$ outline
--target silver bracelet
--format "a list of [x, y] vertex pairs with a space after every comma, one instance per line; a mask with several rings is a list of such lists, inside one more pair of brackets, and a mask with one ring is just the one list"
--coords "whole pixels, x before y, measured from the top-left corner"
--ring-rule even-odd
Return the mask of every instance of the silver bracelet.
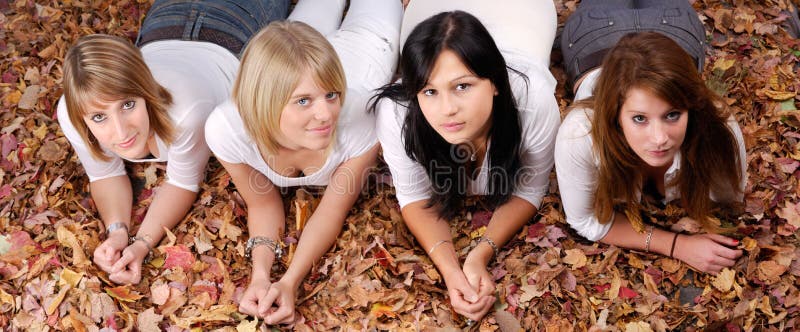
[[266, 245], [270, 250], [274, 252], [276, 259], [280, 259], [284, 253], [283, 247], [276, 241], [266, 237], [260, 236], [250, 238], [246, 243], [245, 250], [245, 257], [250, 259], [252, 250], [257, 246]]
[[654, 228], [655, 227], [651, 225], [649, 228], [648, 233], [646, 239], [645, 252], [650, 252], [650, 245]]
[[489, 238], [485, 236], [483, 236], [479, 239], [478, 244], [482, 243], [480, 242], [485, 242], [490, 245], [493, 250], [494, 256], [497, 257], [499, 253], [499, 249], [495, 242]]
[[139, 241], [143, 242], [146, 246], [148, 250], [148, 252], [143, 261], [144, 265], [148, 263], [152, 260], [153, 256], [152, 251], [153, 253], [153, 249], [148, 239], [151, 236], [147, 235], [143, 235], [145, 236], [131, 236], [129, 239], [129, 245], [133, 244], [134, 242]]
[[116, 222], [109, 225], [106, 230], [106, 236], [107, 236], [112, 232], [119, 229], [125, 229], [127, 235], [129, 229], [128, 228], [127, 224], [122, 222]]
[[429, 257], [434, 251], [437, 247], [444, 243], [453, 243], [449, 240], [443, 239], [444, 240], [440, 240], [437, 242], [429, 249], [428, 253]]

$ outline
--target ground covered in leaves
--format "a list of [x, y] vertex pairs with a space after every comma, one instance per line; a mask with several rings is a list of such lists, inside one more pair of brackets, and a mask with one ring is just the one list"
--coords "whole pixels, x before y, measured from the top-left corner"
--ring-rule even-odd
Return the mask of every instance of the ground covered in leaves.
[[[90, 260], [104, 230], [88, 193], [88, 178], [55, 121], [55, 104], [61, 93], [61, 66], [66, 49], [78, 36], [93, 33], [109, 33], [134, 38], [139, 24], [149, 5], [149, 1], [63, 0], [0, 0], [0, 146], [0, 330], [194, 330], [249, 331], [272, 328], [237, 312], [237, 300], [248, 281], [249, 263], [242, 255], [247, 236], [243, 203], [223, 168], [213, 160], [200, 196], [189, 214], [158, 247], [155, 260], [144, 268], [143, 282], [135, 286], [116, 286]], [[746, 137], [749, 170], [745, 214], [733, 217], [719, 216], [724, 225], [730, 225], [746, 253], [734, 267], [714, 276], [698, 273], [673, 259], [586, 242], [575, 235], [565, 222], [554, 180], [540, 212], [502, 251], [490, 268], [497, 282], [498, 305], [479, 325], [480, 330], [569, 330], [650, 331], [706, 329], [731, 331], [800, 329], [800, 259], [799, 236], [800, 120], [798, 110], [800, 44], [780, 27], [788, 0], [742, 1], [698, 0], [694, 5], [705, 24], [710, 45], [704, 77], [731, 105]], [[441, 277], [403, 224], [385, 167], [376, 171], [367, 191], [354, 207], [336, 244], [315, 267], [302, 288], [298, 309], [301, 317], [293, 328], [300, 330], [410, 330], [455, 329], [463, 327], [463, 320], [452, 312]], [[453, 225], [457, 248], [465, 254], [483, 231], [491, 214], [475, 201]], [[137, 190], [134, 223], [140, 223], [163, 172], [163, 164], [130, 165], [142, 190]], [[299, 189], [285, 193], [288, 212], [286, 241], [292, 244], [317, 199]], [[674, 229], [697, 231], [697, 226], [686, 222], [680, 207], [651, 208], [652, 221]], [[574, 9], [577, 1], [555, 0], [561, 24]], [[557, 93], [563, 111], [570, 102], [560, 87]], [[563, 82], [556, 50], [552, 72]]]

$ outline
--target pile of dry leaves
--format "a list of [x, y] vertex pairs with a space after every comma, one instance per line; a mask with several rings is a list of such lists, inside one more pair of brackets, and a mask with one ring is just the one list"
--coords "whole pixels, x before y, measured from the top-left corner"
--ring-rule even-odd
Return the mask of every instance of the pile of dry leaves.
[[[156, 259], [145, 267], [141, 285], [116, 286], [91, 261], [90, 255], [99, 242], [103, 227], [88, 193], [88, 179], [54, 118], [55, 103], [61, 94], [61, 66], [66, 49], [80, 34], [107, 33], [134, 38], [149, 1], [65, 0], [0, 0], [0, 145], [0, 325], [9, 330], [193, 330], [250, 331], [273, 328], [238, 313], [236, 300], [248, 282], [249, 262], [242, 256], [246, 233], [244, 205], [225, 171], [213, 160], [199, 198], [185, 220], [158, 246]], [[800, 260], [799, 235], [800, 122], [798, 109], [800, 41], [791, 39], [781, 27], [789, 0], [743, 1], [699, 0], [694, 4], [706, 26], [710, 44], [705, 72], [708, 83], [730, 104], [747, 140], [749, 175], [744, 216], [720, 217], [723, 222], [734, 227], [746, 253], [734, 267], [714, 276], [697, 273], [673, 259], [586, 242], [575, 235], [565, 222], [555, 180], [539, 214], [502, 251], [490, 268], [498, 283], [496, 308], [480, 324], [480, 330], [600, 330], [650, 331], [707, 329], [732, 331], [800, 329]], [[293, 328], [301, 330], [405, 330], [463, 327], [463, 320], [450, 309], [442, 278], [403, 224], [386, 169], [377, 169], [334, 246], [319, 262], [304, 283], [298, 309], [302, 317]], [[491, 214], [473, 202], [453, 226], [457, 248], [464, 254], [484, 230]], [[129, 165], [139, 184], [134, 222], [140, 222], [163, 172], [163, 164]], [[300, 189], [286, 194], [288, 242], [292, 242], [316, 202], [314, 195]], [[690, 231], [696, 229], [676, 206], [652, 210], [653, 222]], [[577, 1], [555, 0], [561, 24], [574, 9]], [[560, 85], [558, 95], [562, 111], [569, 104]], [[562, 83], [564, 76], [556, 62], [551, 70]]]

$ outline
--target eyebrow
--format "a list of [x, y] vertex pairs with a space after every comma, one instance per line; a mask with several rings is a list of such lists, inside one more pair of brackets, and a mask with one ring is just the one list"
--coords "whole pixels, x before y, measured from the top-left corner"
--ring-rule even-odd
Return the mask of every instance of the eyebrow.
[[[452, 79], [446, 82], [448, 83], [452, 83], [459, 80], [466, 78], [480, 78], [480, 77], [474, 74], [468, 73], [470, 74], [465, 74]], [[428, 80], [423, 87], [426, 87], [431, 85], [430, 80]]]

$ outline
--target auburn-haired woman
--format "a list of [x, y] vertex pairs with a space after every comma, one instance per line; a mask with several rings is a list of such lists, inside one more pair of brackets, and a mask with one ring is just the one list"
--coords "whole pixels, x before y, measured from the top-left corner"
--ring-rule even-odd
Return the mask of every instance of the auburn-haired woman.
[[[229, 174], [248, 207], [247, 224], [250, 237], [246, 245], [246, 254], [252, 258], [251, 280], [239, 303], [240, 312], [263, 318], [269, 324], [293, 323], [298, 288], [316, 260], [326, 252], [340, 233], [344, 220], [360, 193], [369, 168], [375, 165], [379, 148], [375, 132], [375, 118], [365, 111], [371, 91], [389, 82], [396, 65], [402, 6], [399, 0], [352, 0], [345, 19], [340, 21], [346, 1], [318, 0], [300, 0], [287, 21], [274, 22], [253, 37], [245, 50], [233, 93], [233, 100], [219, 106], [207, 120], [205, 134], [210, 148]], [[292, 186], [327, 186], [319, 204], [304, 228], [289, 266], [281, 278], [274, 281], [270, 273], [273, 265], [283, 252], [281, 240], [286, 219], [279, 188]]]
[[[171, 228], [182, 220], [194, 201], [203, 179], [210, 152], [204, 140], [203, 129], [206, 118], [214, 107], [229, 97], [239, 62], [237, 57], [248, 38], [271, 20], [286, 18], [289, 0], [267, 0], [242, 3], [226, 0], [192, 1], [159, 1], [151, 6], [138, 36], [138, 48], [124, 38], [100, 34], [81, 37], [68, 51], [64, 63], [64, 95], [58, 106], [58, 119], [62, 130], [76, 152], [90, 180], [91, 195], [106, 227], [106, 238], [94, 251], [93, 260], [101, 269], [109, 273], [109, 279], [118, 283], [139, 283], [142, 263], [163, 236], [166, 228]], [[138, 230], [131, 236], [132, 187], [124, 166], [124, 160], [135, 162], [166, 162], [166, 181], [155, 192], [153, 200]]]
[[713, 233], [685, 235], [643, 224], [641, 220], [641, 195], [650, 195], [664, 202], [679, 200], [689, 216], [710, 230], [715, 229], [710, 217], [713, 202], [727, 202], [742, 201], [746, 175], [745, 150], [741, 131], [721, 100], [705, 85], [698, 72], [695, 60], [675, 41], [657, 32], [644, 32], [625, 35], [606, 55], [601, 68], [588, 74], [578, 88], [577, 100], [594, 91], [592, 96], [578, 103], [562, 122], [556, 142], [556, 169], [560, 193], [568, 222], [578, 233], [590, 240], [674, 257], [701, 271], [715, 273], [734, 264], [742, 251], [731, 248], [739, 243], [731, 238]]
[[[553, 93], [556, 83], [547, 67], [556, 24], [555, 8], [551, 2], [512, 0], [499, 7], [483, 0], [464, 1], [412, 1], [407, 8], [403, 24], [403, 36], [407, 35], [401, 54], [400, 68], [401, 80], [382, 89], [373, 106], [378, 115], [377, 128], [385, 159], [390, 169], [404, 221], [443, 276], [454, 310], [468, 319], [468, 325], [483, 317], [494, 304], [495, 283], [486, 267], [500, 249], [535, 213], [548, 189], [549, 176], [553, 163], [553, 144], [560, 117]], [[461, 264], [451, 239], [450, 221], [462, 211], [463, 201], [469, 195], [482, 195], [494, 210], [486, 231]], [[530, 31], [538, 31], [540, 38], [531, 38]]]

